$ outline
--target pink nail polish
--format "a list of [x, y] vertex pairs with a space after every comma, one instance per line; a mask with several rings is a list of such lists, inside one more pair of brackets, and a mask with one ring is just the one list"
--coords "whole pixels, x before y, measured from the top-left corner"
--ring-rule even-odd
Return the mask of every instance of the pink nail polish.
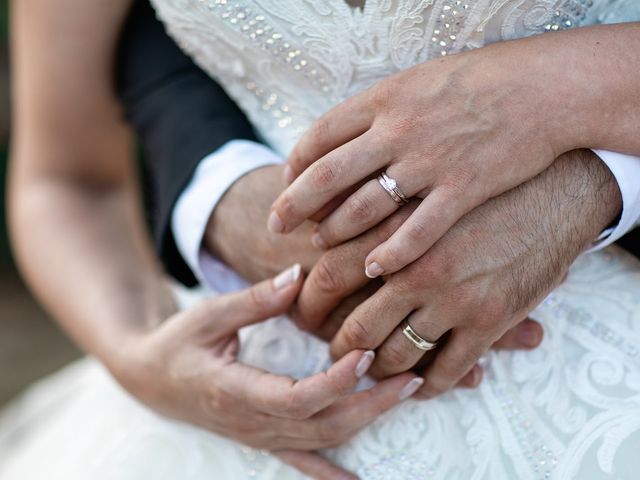
[[412, 396], [424, 383], [424, 378], [416, 377], [406, 384], [399, 393], [399, 398], [401, 401], [406, 399]]
[[372, 364], [375, 358], [375, 351], [369, 350], [364, 353], [357, 364], [355, 369], [355, 373], [358, 378], [361, 378], [368, 370]]
[[284, 224], [276, 212], [272, 211], [268, 219], [267, 226], [269, 231], [273, 233], [283, 233], [285, 228]]
[[376, 262], [372, 262], [372, 263], [365, 267], [365, 273], [368, 278], [375, 278], [381, 275], [384, 271], [382, 267]]
[[273, 283], [275, 289], [279, 290], [283, 289], [292, 284], [296, 282], [300, 276], [301, 270], [301, 264], [296, 264], [284, 271], [274, 278]]

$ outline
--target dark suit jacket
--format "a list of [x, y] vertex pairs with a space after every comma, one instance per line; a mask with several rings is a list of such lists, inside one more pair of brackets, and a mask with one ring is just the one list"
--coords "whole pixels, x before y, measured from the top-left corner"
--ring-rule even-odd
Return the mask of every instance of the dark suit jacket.
[[167, 35], [147, 0], [136, 0], [122, 33], [117, 56], [116, 84], [129, 121], [134, 125], [141, 142], [151, 188], [147, 189], [155, 238], [160, 255], [169, 273], [184, 284], [191, 286], [197, 282], [177, 250], [170, 228], [172, 209], [180, 193], [190, 179], [200, 160], [232, 139], [247, 139], [257, 141], [252, 127], [244, 115], [223, 90], [191, 61]]
[[[146, 157], [151, 186], [151, 199], [155, 237], [161, 258], [170, 274], [186, 285], [195, 285], [195, 278], [177, 250], [170, 228], [171, 210], [181, 191], [188, 182], [200, 160], [230, 140], [238, 138], [256, 140], [253, 130], [245, 116], [223, 90], [191, 61], [166, 34], [162, 25], [157, 19], [147, 0], [137, 0], [124, 28], [117, 58], [117, 85], [127, 116], [138, 132]], [[640, 257], [640, 228], [625, 237], [620, 243]]]

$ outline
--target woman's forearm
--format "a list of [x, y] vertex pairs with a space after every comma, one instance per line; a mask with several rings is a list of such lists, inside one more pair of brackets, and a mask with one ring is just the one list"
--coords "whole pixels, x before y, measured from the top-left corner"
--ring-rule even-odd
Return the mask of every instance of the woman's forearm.
[[155, 266], [145, 239], [142, 216], [135, 206], [136, 191], [130, 132], [125, 124], [113, 91], [111, 66], [120, 27], [132, 0], [98, 1], [64, 0], [54, 3], [43, 0], [19, 0], [12, 3], [11, 30], [13, 102], [9, 196], [10, 232], [19, 267], [36, 294], [53, 315], [83, 348], [111, 364], [131, 336], [143, 330], [148, 321], [157, 321], [163, 294]]
[[34, 292], [70, 335], [87, 351], [99, 357], [108, 364], [118, 361], [119, 353], [129, 340], [168, 316], [174, 309], [169, 295], [163, 286], [149, 248], [139, 212], [136, 206], [134, 189], [125, 187], [102, 191], [67, 180], [51, 179], [19, 179], [13, 178], [11, 201], [11, 228], [14, 247], [20, 267]]
[[[512, 55], [519, 50], [509, 49], [511, 42], [493, 45], [486, 49], [503, 61], [496, 62], [507, 70], [507, 78], [514, 78], [513, 73], [518, 72], [514, 85], [519, 85], [519, 101], [528, 101], [541, 119], [540, 124], [552, 140], [557, 155], [578, 148], [601, 148], [640, 156], [640, 68], [640, 22], [632, 23], [596, 26], [540, 35], [517, 41], [522, 49], [522, 55]], [[509, 61], [504, 61], [505, 55], [509, 55]], [[530, 114], [537, 115], [533, 109]]]

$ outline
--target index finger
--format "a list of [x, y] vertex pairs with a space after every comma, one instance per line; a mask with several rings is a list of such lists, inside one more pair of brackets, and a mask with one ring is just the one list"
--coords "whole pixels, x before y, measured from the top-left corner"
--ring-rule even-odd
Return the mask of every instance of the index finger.
[[290, 184], [310, 165], [323, 156], [341, 145], [363, 134], [370, 126], [375, 116], [369, 100], [370, 95], [365, 91], [338, 104], [319, 118], [307, 131], [295, 146], [288, 158], [284, 174], [286, 183]]
[[298, 419], [308, 418], [329, 406], [352, 391], [373, 361], [375, 354], [371, 351], [357, 350], [349, 353], [335, 363], [326, 371], [301, 380], [275, 374], [237, 362], [220, 369], [223, 384], [222, 388], [233, 396], [245, 402], [249, 407], [270, 415], [287, 418]]
[[390, 159], [389, 146], [370, 130], [362, 135], [339, 146], [310, 165], [273, 203], [268, 223], [269, 230], [273, 233], [289, 233], [304, 221], [315, 214], [335, 198], [387, 164]]

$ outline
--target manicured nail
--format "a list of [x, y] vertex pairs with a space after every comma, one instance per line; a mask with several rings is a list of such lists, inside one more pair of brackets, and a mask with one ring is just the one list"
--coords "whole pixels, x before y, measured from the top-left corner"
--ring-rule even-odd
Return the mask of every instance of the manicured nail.
[[381, 275], [384, 271], [382, 267], [376, 262], [372, 262], [372, 263], [365, 267], [365, 273], [368, 278], [375, 278]]
[[301, 273], [301, 264], [295, 264], [295, 265], [284, 271], [274, 278], [273, 283], [275, 289], [280, 290], [285, 288], [296, 282], [299, 278]]
[[540, 340], [538, 332], [532, 328], [525, 327], [520, 329], [518, 333], [518, 340], [524, 345], [528, 347], [533, 347], [537, 346]]
[[287, 185], [289, 185], [293, 182], [295, 178], [294, 173], [292, 169], [289, 165], [286, 165], [283, 171], [283, 178]]
[[424, 378], [416, 377], [406, 384], [399, 393], [399, 398], [401, 401], [406, 399], [412, 396], [424, 383]]
[[327, 244], [322, 237], [317, 231], [312, 237], [311, 241], [314, 246], [315, 247], [319, 249], [324, 250], [328, 248]]
[[366, 373], [372, 364], [375, 358], [375, 351], [369, 350], [364, 353], [359, 361], [356, 366], [355, 371], [356, 377], [360, 378]]
[[274, 211], [272, 211], [268, 219], [267, 226], [269, 231], [273, 233], [280, 233], [284, 232], [285, 226], [278, 214]]

